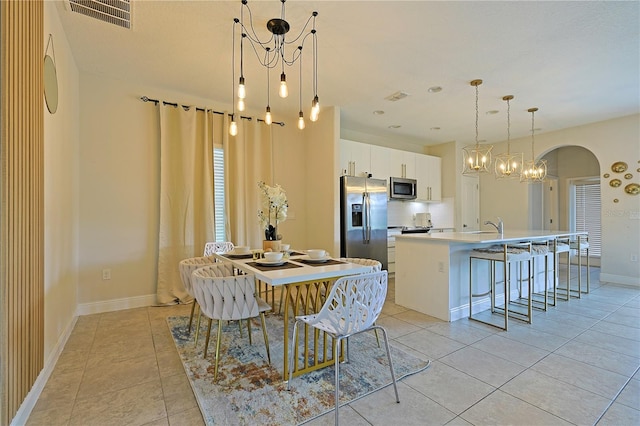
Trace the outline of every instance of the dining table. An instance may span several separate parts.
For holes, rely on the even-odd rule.
[[[289,372],[289,339],[290,329],[296,316],[317,313],[320,309],[334,282],[340,277],[370,272],[370,267],[334,258],[328,255],[320,259],[311,259],[303,250],[290,250],[280,262],[268,262],[263,259],[255,259],[253,254],[218,253],[214,255],[220,260],[231,263],[242,273],[255,275],[257,285],[261,282],[273,288],[280,288],[280,306],[284,301],[283,326],[283,380],[288,380]],[[305,327],[299,332],[304,333],[303,346],[294,348],[293,377],[328,366],[333,365],[333,340],[323,333],[312,331]]]

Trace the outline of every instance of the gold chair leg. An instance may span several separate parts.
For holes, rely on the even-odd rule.
[[[260,314],[262,326],[264,339],[268,358],[269,365],[271,363],[270,356],[269,344],[268,340],[268,336],[266,326],[265,315],[266,314],[262,313]]]
[[[251,324],[251,318],[247,319],[247,325],[249,340],[250,345],[252,345],[252,341]]]
[[[203,358],[206,358],[208,350],[208,346],[210,338],[210,334],[212,323],[212,319],[209,319],[209,326],[207,332]]]
[[[216,347],[215,363],[214,376],[214,381],[217,380],[218,367],[220,355],[221,334],[222,330],[222,321],[218,320],[218,329]]]
[[[188,328],[188,332],[190,335],[192,325],[195,308],[197,304],[197,301],[194,299],[193,301],[190,317]]]
[[[198,311],[198,318],[196,324],[196,328],[195,341],[194,346],[197,346],[199,334],[201,318],[201,313],[199,308]]]

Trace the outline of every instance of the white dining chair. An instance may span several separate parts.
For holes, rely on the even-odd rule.
[[[190,296],[194,299],[192,305],[188,328],[188,331],[190,335],[194,314],[198,304],[193,290],[192,281],[192,273],[197,269],[215,263],[216,259],[210,256],[205,256],[201,257],[197,257],[184,259],[179,262],[179,267],[180,275],[183,285]],[[195,343],[197,346],[200,319],[198,318],[196,329]]]
[[[198,269],[192,273],[192,281],[195,295],[203,314],[209,318],[209,322],[204,351],[204,357],[206,358],[209,344],[212,321],[217,319],[218,325],[215,356],[214,379],[217,380],[223,321],[240,321],[246,319],[250,344],[252,343],[251,330],[251,318],[260,317],[268,362],[271,363],[265,316],[264,312],[271,310],[271,306],[255,295],[255,279],[253,275],[234,275],[233,266],[226,262],[220,262]]]
[[[375,324],[384,304],[387,292],[387,271],[355,275],[339,278],[334,284],[324,304],[317,314],[298,316],[294,325],[289,354],[289,375],[287,386],[289,391],[297,361],[294,366],[294,359],[295,349],[298,344],[298,328],[302,323],[325,332],[333,338],[333,356],[335,372],[335,424],[338,425],[339,415],[339,373],[341,341],[354,335],[374,329],[382,331],[393,384],[396,398],[396,402],[400,403],[386,330],[381,326]]]
[[[206,242],[204,249],[204,256],[210,256],[216,253],[225,253],[229,252],[233,250],[235,246],[232,242]]]

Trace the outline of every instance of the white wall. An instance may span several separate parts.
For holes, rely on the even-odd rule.
[[[47,45],[49,34],[53,37],[59,96],[58,108],[55,114],[50,114],[43,99],[44,119],[44,184],[45,188],[44,203],[44,241],[45,247],[44,284],[45,288],[44,315],[45,339],[44,344],[45,360],[49,359],[58,348],[64,343],[61,339],[66,331],[70,329],[76,312],[78,277],[77,273],[79,248],[78,239],[78,184],[79,98],[78,71],[57,13],[55,4],[51,2],[44,2],[44,29],[43,52]],[[52,55],[51,45],[48,53]]]
[[[622,188],[613,188],[604,183],[601,187],[602,195],[602,240],[601,281],[640,286],[640,263],[631,261],[631,255],[640,255],[640,207],[640,196],[627,195]],[[556,148],[564,146],[580,146],[592,152],[600,164],[600,175],[610,171],[611,164],[617,161],[627,162],[634,177],[632,182],[639,182],[640,173],[635,170],[640,167],[640,115],[634,115],[553,132],[536,135],[536,148],[538,157]],[[498,181],[491,177],[481,177],[481,222],[499,216],[504,218],[506,227],[514,229],[526,229],[528,225],[528,185]],[[527,137],[519,140],[513,140],[512,144],[526,146]],[[613,199],[618,199],[619,203],[614,203]]]

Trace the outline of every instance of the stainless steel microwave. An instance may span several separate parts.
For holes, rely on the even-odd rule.
[[[389,190],[389,195],[390,199],[407,200],[416,199],[417,195],[417,181],[413,179],[394,177],[390,177]]]

